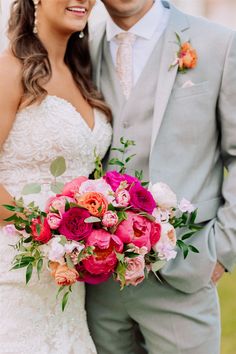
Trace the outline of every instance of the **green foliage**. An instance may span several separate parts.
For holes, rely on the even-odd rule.
[[[51,163],[50,167],[50,171],[53,177],[58,177],[62,175],[63,175],[66,170],[66,163],[64,157],[58,157]]]
[[[116,166],[117,166],[120,168],[119,172],[123,174],[126,171],[127,167],[127,163],[129,163],[134,156],[137,156],[134,154],[130,155],[126,157],[126,155],[130,147],[135,146],[135,142],[132,140],[127,140],[123,137],[120,139],[121,147],[117,148],[116,147],[111,149],[113,151],[119,152],[121,155],[121,159],[115,157],[109,161],[109,165]]]
[[[36,183],[32,183],[28,184],[24,186],[22,191],[21,193],[22,195],[37,194],[41,192],[41,185]]]

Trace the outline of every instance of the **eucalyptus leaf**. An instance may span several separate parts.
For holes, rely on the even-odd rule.
[[[186,233],[181,237],[181,241],[182,239],[183,241],[188,239],[194,235],[195,233],[195,231],[190,232]]]
[[[90,223],[94,223],[101,222],[101,219],[100,219],[96,217],[91,216],[91,217],[86,218],[84,221],[84,222],[89,224]]]
[[[50,167],[50,171],[53,177],[58,177],[62,175],[63,175],[66,170],[66,163],[64,157],[60,156],[61,157],[57,157],[51,164]]]
[[[164,261],[158,261],[154,263],[152,263],[151,268],[152,266],[152,271],[155,272],[159,271],[167,262],[163,260]]]
[[[64,183],[58,182],[54,182],[56,183],[52,183],[51,186],[51,191],[56,194],[60,194],[62,191],[64,187]]]
[[[41,192],[41,185],[36,183],[29,183],[31,184],[26,184],[23,188],[22,192],[20,193],[23,195],[37,194]]]

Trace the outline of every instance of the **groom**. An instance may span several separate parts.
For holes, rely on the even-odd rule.
[[[192,201],[198,209],[198,221],[204,228],[190,240],[199,250],[200,254],[191,253],[185,261],[181,252],[161,270],[162,283],[157,280],[153,274],[139,286],[119,290],[119,285],[112,280],[87,289],[87,305],[89,325],[99,354],[136,354],[133,328],[137,323],[144,337],[149,354],[220,354],[220,324],[218,299],[215,285],[226,270],[232,271],[236,258],[236,37],[234,32],[200,18],[195,18],[182,13],[167,1],[154,0],[103,0],[110,15],[106,24],[102,24],[92,35],[91,49],[96,83],[112,108],[114,133],[113,146],[118,146],[122,136],[136,141],[136,157],[129,166],[131,173],[136,169],[144,171],[145,178],[153,182],[162,181],[170,185],[177,193],[179,198],[185,197]],[[181,45],[189,41],[189,57],[182,51],[182,61],[175,61]],[[228,177],[224,179],[224,166],[228,171]],[[186,68],[181,73],[181,64]]]

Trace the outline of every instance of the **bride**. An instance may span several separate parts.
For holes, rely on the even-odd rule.
[[[49,183],[49,165],[58,156],[64,156],[67,162],[67,170],[61,182],[65,182],[80,175],[88,175],[94,170],[94,149],[103,158],[111,141],[110,111],[90,82],[91,68],[88,47],[88,38],[87,19],[96,0],[15,0],[12,7],[9,25],[10,46],[0,57],[0,222],[4,225],[3,220],[10,215],[1,205],[13,203],[13,197],[19,197],[24,184],[34,182]],[[62,314],[60,304],[55,301],[56,287],[47,271],[43,272],[40,283],[34,277],[28,286],[25,285],[25,271],[9,271],[15,251],[8,244],[14,244],[15,236],[6,234],[3,227],[0,230],[0,339],[1,353],[16,354],[94,354],[96,351],[88,330],[84,305],[84,284],[76,284],[65,312]],[[48,196],[45,192],[40,196],[30,196],[40,204]]]

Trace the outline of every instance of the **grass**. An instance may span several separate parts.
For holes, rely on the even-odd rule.
[[[219,292],[221,306],[222,328],[222,345],[221,354],[236,354],[236,271],[232,275],[226,274],[220,283],[218,288]]]

